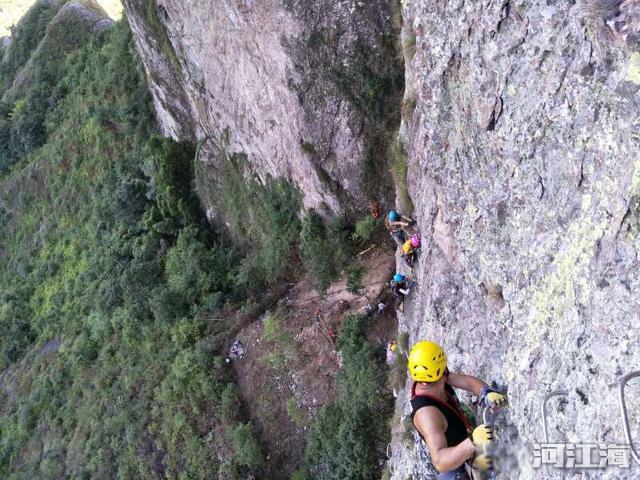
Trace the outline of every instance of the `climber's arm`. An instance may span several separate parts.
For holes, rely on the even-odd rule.
[[[425,439],[433,465],[440,472],[446,472],[458,468],[468,459],[473,455],[475,448],[471,441],[467,439],[455,446],[449,447],[446,438],[445,433],[447,426],[446,420],[444,416],[436,407],[428,406],[419,409],[415,414],[413,420],[416,427]]]
[[[389,222],[391,226],[396,226],[407,227],[409,226],[409,222],[405,221],[392,221],[394,222]]]
[[[480,396],[482,389],[486,384],[481,380],[475,377],[469,375],[454,373],[450,372],[446,382],[453,387],[466,390],[476,395]]]

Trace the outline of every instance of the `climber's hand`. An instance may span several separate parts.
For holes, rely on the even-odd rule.
[[[508,401],[506,396],[498,392],[489,392],[486,396],[484,401],[485,405],[489,407],[494,408],[504,407],[508,405]]]
[[[481,472],[485,472],[493,469],[493,456],[489,453],[483,452],[485,453],[480,453],[475,456],[472,463],[473,467]]]
[[[484,424],[481,424],[474,429],[472,433],[471,438],[473,444],[476,448],[484,446],[489,444],[493,442],[493,431],[491,427]]]
[[[487,387],[483,387],[481,395],[481,406],[489,407],[493,410],[498,408],[508,406],[508,400],[506,395],[491,389]]]

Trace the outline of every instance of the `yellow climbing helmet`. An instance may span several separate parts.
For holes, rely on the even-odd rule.
[[[418,382],[435,382],[441,379],[445,372],[447,365],[447,358],[445,353],[441,346],[431,341],[420,341],[414,345],[409,355],[408,366],[411,377]]]

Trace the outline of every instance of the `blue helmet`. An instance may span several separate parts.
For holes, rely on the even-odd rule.
[[[396,221],[400,220],[400,216],[395,210],[391,210],[389,213],[389,220],[392,221]]]
[[[405,278],[405,276],[401,274],[397,273],[393,276],[393,281],[397,283],[402,282]]]

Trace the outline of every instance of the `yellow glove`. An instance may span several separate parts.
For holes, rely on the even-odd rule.
[[[481,394],[481,404],[487,407],[494,408],[507,406],[508,402],[506,395],[498,392],[486,386],[483,386]]]
[[[500,393],[496,392],[489,392],[485,398],[485,404],[490,407],[494,408],[499,407],[503,407],[507,405],[508,401],[506,396]]]
[[[493,442],[493,432],[492,428],[486,425],[482,424],[473,429],[471,440],[474,446],[479,447],[484,446]]]
[[[482,453],[476,455],[473,460],[472,465],[474,468],[482,472],[485,472],[493,469],[493,456],[488,453]]]

